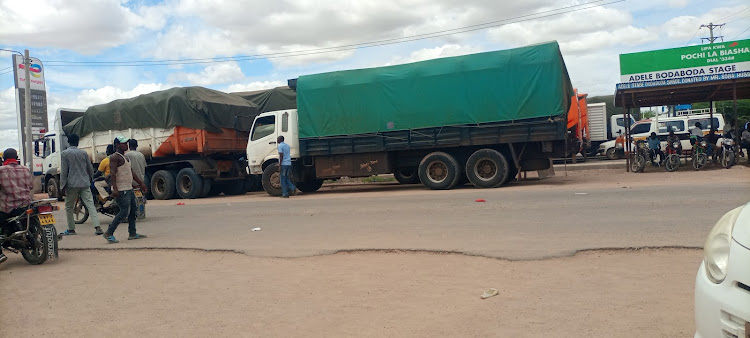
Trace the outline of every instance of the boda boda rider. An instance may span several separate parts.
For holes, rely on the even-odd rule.
[[[3,154],[5,159],[2,166],[0,166],[0,224],[4,223],[12,215],[14,210],[26,206],[31,203],[31,194],[33,187],[31,174],[28,168],[19,164],[16,150],[12,148],[7,148]],[[2,252],[0,247],[0,264],[8,259]]]
[[[657,165],[655,159],[658,154],[660,159],[659,166],[664,160],[665,156],[661,149],[661,142],[657,136],[655,132],[652,132],[649,138],[647,138],[648,147],[650,148],[651,161],[653,165]]]
[[[110,184],[110,168],[109,163],[110,161],[109,156],[115,153],[114,146],[115,145],[109,144],[106,149],[106,153],[107,157],[101,161],[95,174],[96,181],[94,184],[101,198],[101,199],[105,201],[104,207],[107,207],[113,203],[112,200],[108,200],[109,198],[109,193],[106,191]]]

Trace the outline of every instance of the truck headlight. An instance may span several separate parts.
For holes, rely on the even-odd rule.
[[[730,211],[720,218],[709,234],[704,246],[704,263],[708,278],[713,282],[717,284],[721,283],[725,279],[727,272],[727,266],[730,252],[729,251],[732,238],[732,231],[735,223],[743,207],[741,206]]]

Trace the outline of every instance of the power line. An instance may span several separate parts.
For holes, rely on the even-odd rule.
[[[387,45],[416,41],[492,28],[514,23],[522,22],[565,14],[626,1],[627,0],[597,0],[591,2],[554,9],[537,13],[524,15],[511,18],[458,28],[398,38],[393,38],[353,44],[296,51],[226,57],[194,59],[149,60],[131,61],[45,61],[47,67],[64,66],[126,66],[130,67],[170,65],[215,63],[293,57],[344,51],[362,48],[370,48]]]
[[[750,30],[750,27],[747,28],[742,32],[733,38],[732,40],[735,40],[743,34],[749,30]]]
[[[741,10],[735,12],[731,14],[716,20],[713,21],[721,21],[728,18],[738,14],[745,11],[745,10],[750,9],[750,6],[748,6]]]
[[[742,20],[750,18],[750,16],[744,16],[746,17],[742,17],[729,22],[727,22],[727,24],[736,22]]]
[[[690,39],[686,42],[685,46],[687,46],[693,39],[701,29],[703,27],[699,27]]]

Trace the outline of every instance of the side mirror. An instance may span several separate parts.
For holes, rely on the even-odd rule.
[[[55,141],[54,139],[52,140],[51,141],[51,149],[52,147],[51,151],[53,154],[56,150]]]
[[[40,156],[39,151],[39,141],[34,141],[34,153],[36,156]]]

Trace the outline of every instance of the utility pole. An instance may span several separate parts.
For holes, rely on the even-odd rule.
[[[714,36],[714,28],[720,28],[724,26],[726,24],[718,24],[716,25],[712,23],[707,24],[709,25],[701,25],[700,28],[708,28],[710,33],[710,37],[708,38],[701,38],[703,42],[703,40],[707,40],[709,44],[713,44],[717,39],[721,39],[722,43],[723,41],[723,36]]]

